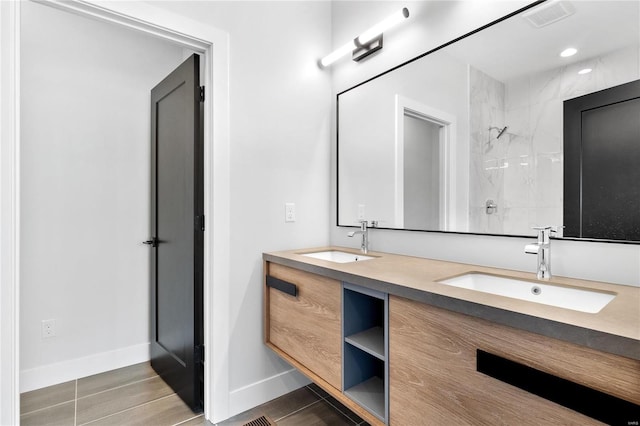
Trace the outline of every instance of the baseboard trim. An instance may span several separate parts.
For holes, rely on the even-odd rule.
[[[150,357],[149,343],[145,343],[115,350],[46,365],[26,370],[20,371],[20,393],[26,392],[104,372],[142,362],[149,361]]]
[[[240,388],[230,392],[229,405],[229,416],[231,417],[304,386],[308,385],[310,381],[295,369],[291,369],[276,375]]]

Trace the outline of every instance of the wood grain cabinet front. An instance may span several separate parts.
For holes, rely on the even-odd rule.
[[[638,418],[630,418],[640,403],[640,361],[601,352],[591,349],[397,297],[389,296],[390,406],[390,424],[406,426],[421,425],[450,425],[577,424],[584,425],[610,423],[637,424]],[[534,372],[533,379],[526,379],[545,391],[552,390],[545,380],[560,380],[606,394],[594,398],[588,405],[609,404],[609,396],[623,404],[621,419],[600,421],[518,387],[478,371],[479,350],[499,360],[505,359]],[[616,408],[612,405],[601,407],[607,415],[615,415]],[[497,372],[510,377],[511,373],[502,369],[511,368],[499,363]]]
[[[341,387],[341,295],[342,287],[339,281],[266,261],[265,266],[265,343],[294,366],[301,370],[316,382],[325,382],[339,391]],[[269,281],[276,282],[273,287]]]

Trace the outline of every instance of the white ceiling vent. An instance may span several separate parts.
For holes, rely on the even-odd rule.
[[[562,0],[552,0],[522,14],[522,17],[526,19],[534,28],[540,28],[551,24],[572,15],[575,11],[574,7],[570,2]]]

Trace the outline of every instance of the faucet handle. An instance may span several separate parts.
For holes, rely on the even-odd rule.
[[[545,226],[536,226],[532,227],[532,229],[544,232],[548,230],[550,232],[548,233],[552,233],[556,234],[560,228],[561,229],[565,228],[564,224],[559,226],[555,225],[547,225]]]
[[[547,225],[543,226],[535,226],[531,228],[538,231],[538,238],[540,242],[545,241],[543,242],[548,242],[549,237],[552,235],[557,235],[559,229],[566,227],[564,225],[558,226]]]
[[[549,225],[546,225],[542,226],[533,226],[531,229],[538,231],[538,235],[540,236],[543,235],[552,229],[553,228]]]
[[[563,225],[545,225],[543,226],[533,226],[532,229],[537,230],[550,230],[554,232],[557,232],[558,229],[566,227]]]
[[[552,227],[547,225],[545,226],[535,226],[531,228],[535,230],[536,230],[537,234],[538,244],[545,244],[549,242],[550,232]]]

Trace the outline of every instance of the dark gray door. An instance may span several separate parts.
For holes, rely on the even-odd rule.
[[[564,212],[565,236],[612,240],[640,241],[640,84],[639,80],[566,101],[564,106],[565,122],[564,138],[565,176]]]
[[[151,262],[151,366],[195,412],[203,408],[203,308],[202,285],[204,219],[203,214],[203,146],[201,90],[199,84],[199,56],[194,54],[151,90],[151,242],[152,251]]]

